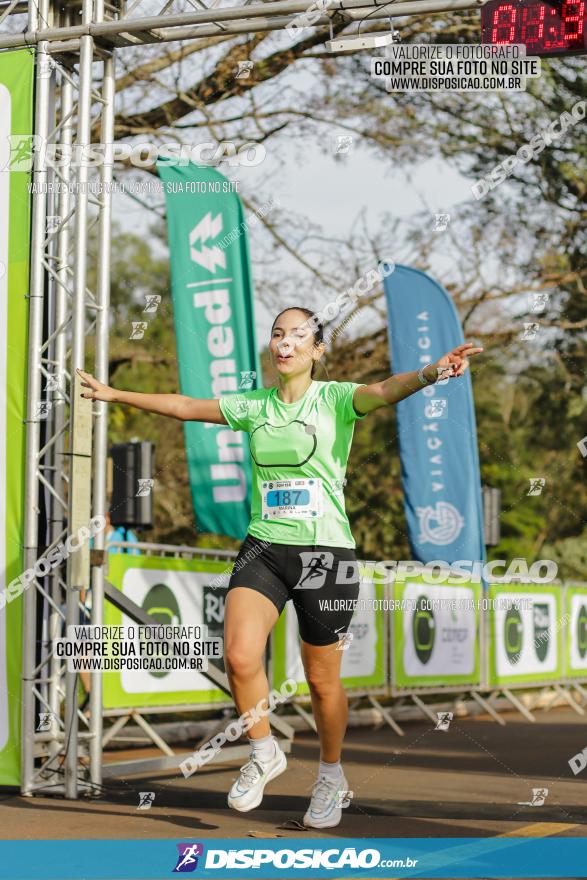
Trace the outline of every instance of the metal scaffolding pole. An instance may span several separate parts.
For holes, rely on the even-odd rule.
[[[40,492],[46,492],[49,545],[42,557],[90,520],[92,482],[94,514],[104,513],[107,440],[105,405],[98,404],[93,481],[91,469],[91,403],[75,397],[75,366],[84,366],[85,336],[95,332],[96,374],[107,381],[112,159],[101,168],[102,198],[97,200],[89,195],[89,169],[71,162],[48,163],[42,149],[35,154],[32,175],[32,219],[28,375],[24,546],[25,568],[33,568],[39,557]],[[23,615],[22,792],[29,795],[40,789],[65,792],[67,797],[75,798],[85,770],[80,760],[79,740],[89,743],[91,780],[100,784],[102,712],[100,676],[95,674],[90,701],[89,733],[78,733],[78,719],[88,722],[77,707],[77,675],[64,672],[64,663],[53,654],[54,639],[63,634],[63,623],[79,624],[81,590],[94,592],[93,621],[102,621],[103,573],[99,566],[90,572],[88,547],[85,556],[75,550],[61,567],[53,567],[46,577],[47,588],[36,579],[25,593]],[[68,58],[67,68],[51,59],[46,41],[38,41],[34,133],[44,144],[59,143],[66,156],[75,138],[76,144],[90,144],[94,100],[101,108],[101,141],[112,145],[114,114],[114,71],[112,54],[102,52],[102,94],[93,92],[94,39],[88,35],[82,38],[79,59]],[[97,299],[87,287],[90,203],[98,208]],[[42,23],[66,25],[73,12],[45,2],[39,9],[31,5],[29,28],[38,29]],[[37,710],[50,712],[50,723],[40,731],[35,724]],[[46,629],[39,629],[39,598],[48,612]],[[94,14],[91,0],[86,0],[83,17],[89,22]],[[104,535],[95,535],[96,548],[104,547]],[[87,321],[88,310],[94,310],[96,321]],[[46,426],[45,439],[41,441],[41,422]],[[104,9],[98,7],[95,14],[99,21]],[[59,719],[65,706],[64,723]]]
[[[86,405],[78,396],[79,383],[75,370],[85,366],[86,280],[87,276],[89,169],[87,164],[80,162],[77,169],[77,182],[75,224],[72,330],[70,422],[71,426],[69,438],[70,471],[68,520],[70,533],[89,522],[89,516],[84,516],[84,509],[88,511],[90,486],[84,484],[89,472],[87,456],[91,449],[91,438],[83,437],[83,422],[76,417],[83,414]],[[77,673],[68,669],[65,674],[65,730],[66,736],[65,789],[67,798],[77,798],[78,776],[78,746]],[[81,38],[80,47],[76,144],[82,149],[91,143],[91,127],[92,70],[94,46],[93,36],[87,35]],[[89,587],[82,559],[79,568],[71,558],[68,566],[66,620],[67,627],[79,626],[79,590]],[[89,24],[93,15],[93,0],[83,0],[82,13],[83,24]],[[81,551],[71,554],[74,559]]]
[[[32,204],[28,362],[25,471],[24,569],[34,568],[37,561],[39,512],[39,460],[41,409],[41,350],[43,338],[43,320],[45,285],[44,256],[44,243],[47,207],[47,171],[36,160],[32,178],[37,187]],[[34,686],[37,644],[37,599],[36,580],[23,592],[22,732],[21,742],[22,772],[22,791],[26,796],[32,793],[34,765],[35,697]],[[46,41],[39,41],[37,52],[35,118],[35,133],[47,138],[49,127],[49,79],[47,75],[49,60]],[[29,27],[37,30],[39,16],[47,21],[48,11],[48,0],[42,0],[37,10],[36,4],[29,4]]]
[[[111,250],[111,211],[113,168],[112,149],[110,148],[101,167],[101,202],[98,237],[98,258],[97,296],[98,308],[96,326],[96,360],[94,374],[98,380],[108,384],[109,321]],[[108,408],[106,402],[97,402],[94,426],[93,471],[93,516],[104,515],[106,511],[106,481]],[[102,674],[96,673],[91,675],[90,712],[90,769],[91,781],[95,784],[102,784]],[[103,144],[113,144],[114,135],[115,62],[113,55],[103,62],[101,138]],[[92,568],[92,602],[91,621],[93,625],[103,625],[104,585],[104,566],[95,564]],[[104,557],[105,535],[103,531],[96,535],[94,546]]]
[[[49,724],[43,726],[43,732],[50,732],[52,738],[48,743],[47,748],[50,759],[43,778],[58,786],[60,778],[54,766],[59,752],[58,738],[61,730],[60,711],[60,681],[61,663],[52,650],[55,638],[61,635],[61,623],[63,616],[60,610],[60,596],[59,569],[54,569],[45,579],[53,603],[47,602],[47,613],[46,628],[42,631],[45,638],[41,647],[43,656],[47,658],[48,680],[45,690],[50,720]],[[63,402],[55,394],[52,400],[47,400],[47,438],[54,437],[54,442],[48,442],[43,475],[54,491],[47,493],[47,536],[50,544],[57,543],[63,530],[64,510],[58,492],[59,488],[56,477],[61,470],[63,448],[59,431],[65,417]],[[55,192],[56,173],[54,169],[48,170],[48,180],[53,187],[53,192],[48,193],[47,236],[47,262],[56,272],[47,278],[47,323],[49,327],[57,326],[58,316],[63,310],[63,294],[57,279],[60,243],[55,231],[55,222],[60,216],[60,195]],[[49,334],[46,346],[46,368],[43,372],[46,383],[46,397],[50,398],[59,380],[59,364],[64,355],[62,336]],[[57,127],[56,91],[57,87],[56,76],[51,76],[50,85],[51,94],[50,131]]]
[[[55,267],[56,279],[55,307],[53,329],[55,336],[54,363],[54,383],[53,409],[54,415],[53,430],[56,467],[53,474],[54,504],[56,511],[52,524],[51,540],[55,543],[63,532],[63,524],[67,515],[66,494],[67,489],[64,470],[65,452],[65,434],[68,424],[65,408],[70,404],[67,389],[67,342],[66,331],[70,322],[69,305],[67,295],[70,273],[70,254],[71,240],[69,222],[71,214],[71,196],[69,190],[72,170],[67,162],[56,176],[61,185],[57,206],[57,258]],[[60,134],[59,141],[64,152],[70,150],[73,140],[73,82],[60,71],[59,96]],[[64,616],[61,610],[63,583],[62,573],[58,567],[53,574],[52,597],[55,605],[50,610],[50,632],[52,640],[61,635]],[[51,711],[59,718],[63,691],[62,682],[62,672],[63,662],[53,655],[50,668],[51,688]],[[55,760],[60,751],[62,745],[55,739],[49,746],[49,755]]]

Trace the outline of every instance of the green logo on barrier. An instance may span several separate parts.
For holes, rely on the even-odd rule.
[[[534,646],[537,657],[543,663],[547,655],[550,639],[550,610],[548,604],[534,604],[533,609],[534,633]]]
[[[517,609],[512,608],[507,611],[504,622],[504,641],[507,658],[511,664],[515,664],[519,661],[522,648],[522,637],[523,627],[520,613]]]
[[[177,625],[181,623],[181,618],[179,606],[175,596],[170,588],[164,584],[160,583],[154,585],[148,592],[145,597],[141,606],[145,612],[149,614],[157,623],[165,625]],[[162,678],[169,674],[169,671],[155,671],[149,670],[149,674],[156,678]]]
[[[422,594],[417,601],[413,619],[413,638],[416,654],[419,660],[424,664],[428,662],[431,656],[434,644],[435,636],[435,622],[433,612],[425,607],[428,602],[427,597]]]
[[[583,659],[587,654],[587,607],[583,604],[579,610],[577,621],[577,641],[579,656]]]

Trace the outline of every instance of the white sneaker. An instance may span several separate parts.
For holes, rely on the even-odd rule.
[[[261,803],[266,784],[284,772],[287,766],[286,756],[275,740],[275,756],[268,761],[262,762],[252,757],[240,770],[241,772],[239,777],[232,787],[228,795],[228,805],[234,809],[245,812],[255,809]]]
[[[303,824],[310,827],[319,828],[335,827],[341,822],[343,793],[348,790],[348,782],[342,773],[336,780],[324,775],[319,777],[312,790],[312,796],[310,805],[304,817]]]

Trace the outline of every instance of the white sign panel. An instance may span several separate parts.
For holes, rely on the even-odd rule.
[[[406,676],[417,677],[463,675],[473,675],[475,668],[475,594],[472,589],[461,586],[435,585],[407,583],[403,593],[406,608],[402,611],[403,633],[403,665]]]
[[[581,595],[571,595],[570,599],[569,618],[569,656],[570,666],[572,670],[587,670],[587,592]]]
[[[203,626],[205,622],[203,605],[204,587],[210,582],[210,573],[198,572],[131,568],[124,573],[122,588],[123,594],[160,622],[173,625]],[[200,673],[189,669],[182,669],[153,673],[146,670],[125,669],[120,672],[122,689],[127,693],[171,692],[209,690],[212,686],[209,680]],[[123,614],[121,624],[126,626],[137,624],[132,619]],[[207,620],[211,620],[212,610],[208,609]],[[135,645],[138,654],[138,638]],[[216,598],[212,596],[205,601]]]
[[[493,612],[495,617],[495,669],[498,677],[556,672],[558,659],[558,633],[560,625],[556,618],[556,600],[554,594],[548,593],[533,594],[526,592],[499,592],[499,600]],[[518,606],[507,609],[507,604]],[[528,599],[533,604],[527,608]]]

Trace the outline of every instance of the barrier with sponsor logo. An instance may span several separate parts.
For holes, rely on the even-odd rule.
[[[367,695],[373,703],[375,695],[410,696],[418,703],[416,694],[469,691],[484,707],[490,704],[488,696],[483,703],[479,694],[495,687],[554,685],[563,681],[563,646],[567,638],[565,671],[577,682],[587,678],[585,631],[586,624],[587,585],[567,589],[559,585],[493,584],[487,594],[476,582],[428,584],[421,575],[398,577],[391,583],[373,569],[373,563],[360,561],[361,586],[358,605],[348,630],[352,638],[341,642],[343,687],[355,696]],[[225,590],[233,559],[219,560],[115,554],[109,556],[109,580],[158,621],[208,625],[210,636],[222,636]],[[160,677],[146,672],[104,673],[104,707],[110,716],[128,708],[156,711],[171,706],[181,708],[232,707],[231,699],[197,671],[177,670]],[[305,700],[309,693],[301,661],[296,614],[289,602],[273,631],[269,672],[270,687],[277,688],[289,677],[298,683],[297,696]],[[106,604],[105,623],[113,626],[129,622],[120,611]],[[484,663],[484,628],[489,637],[487,656]],[[219,575],[222,587],[214,587]]]
[[[565,676],[574,678],[578,677],[587,678],[587,584],[582,585],[571,585],[567,587],[566,592],[565,610],[567,617],[567,638],[565,656]]]
[[[224,613],[225,586],[213,587],[214,580],[227,569],[226,563],[219,561],[119,554],[110,554],[108,576],[109,581],[158,622],[163,624],[206,625],[210,637],[222,636]],[[206,705],[220,705],[231,706],[232,702],[222,690],[211,687],[210,681],[199,672],[186,669],[173,670],[166,673],[132,670],[103,672],[103,694],[104,708],[109,709],[193,705],[202,708]],[[112,605],[106,602],[104,622],[108,626],[131,625],[133,621]]]
[[[487,612],[489,628],[488,681],[489,685],[503,685],[557,682],[562,676],[562,649],[564,628],[563,609],[563,588],[559,585],[542,586],[531,584],[491,584],[488,590],[489,608]]]
[[[390,658],[392,693],[403,693],[405,689],[441,687],[466,684],[479,685],[481,680],[479,623],[480,617],[479,601],[481,596],[480,584],[472,582],[461,584],[427,584],[420,575],[396,580],[390,586],[395,608],[391,621]]]
[[[456,695],[462,708],[464,693],[501,724],[506,723],[500,715],[505,701],[530,720],[536,720],[525,703],[509,689],[547,686],[581,715],[581,702],[587,695],[581,683],[581,670],[566,684],[549,662],[550,652],[560,656],[562,637],[553,639],[550,633],[550,616],[566,606],[565,589],[557,585],[546,587],[524,584],[493,586],[489,596],[482,592],[481,584],[463,580],[462,573],[443,584],[426,584],[423,575],[402,575],[390,583],[389,572],[374,568],[373,562],[359,561],[361,584],[358,607],[349,626],[350,639],[343,647],[341,680],[348,694],[356,700],[363,698],[398,735],[404,735],[393,708],[381,704],[381,696],[408,698],[431,723],[439,724],[439,713],[418,695],[437,695],[444,702]],[[132,557],[121,553],[110,557],[109,579],[135,603],[161,623],[207,624],[211,636],[223,635],[223,595],[236,554],[223,550],[224,561],[201,558],[180,559],[175,557],[156,556]],[[167,769],[177,757],[143,716],[151,714],[217,709],[234,709],[231,698],[200,673],[182,670],[157,678],[141,671],[125,677],[119,673],[104,673],[105,716],[121,716],[105,735],[105,743],[117,737],[127,721],[133,718],[165,755],[145,761],[149,769]],[[489,659],[495,665],[501,647],[486,653],[487,630],[506,626],[504,618],[494,614],[488,599],[524,598],[531,604],[523,619],[529,634],[528,612],[540,638],[539,645],[545,644],[544,663],[533,675],[526,652],[521,655],[526,675],[494,675],[490,683]],[[303,705],[309,695],[300,655],[296,615],[289,602],[272,633],[268,678],[272,688],[279,690],[286,679],[294,679],[298,688],[290,705],[314,731],[316,723]],[[146,768],[140,758],[107,764],[104,771],[110,777]],[[272,725],[285,736],[281,747],[290,750],[295,730],[285,716],[272,714]],[[510,631],[507,644],[528,650],[523,628]],[[121,612],[108,608],[104,623],[115,625],[126,622]],[[217,760],[233,760],[247,754],[246,744],[230,748],[244,753],[234,757],[225,749]],[[140,544],[145,552],[169,552],[173,547]],[[190,557],[213,552],[181,547]],[[574,618],[578,627],[584,626],[580,603]],[[578,630],[577,651],[582,651],[584,630]],[[587,588],[574,588],[581,603]],[[510,616],[507,626],[516,624]]]

